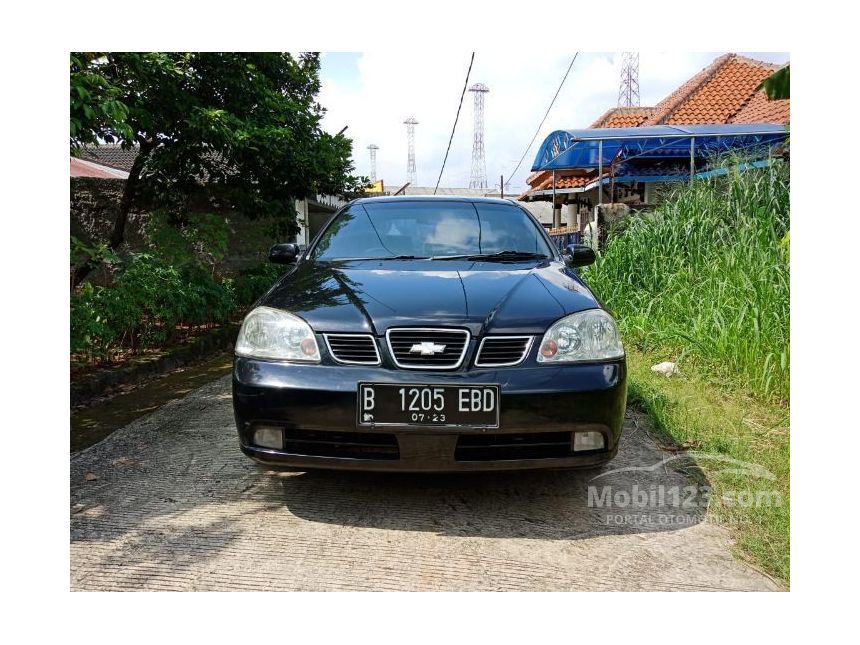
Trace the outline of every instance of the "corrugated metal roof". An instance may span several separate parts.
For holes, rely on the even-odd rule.
[[[623,128],[572,130],[558,130],[548,135],[542,144],[532,166],[532,171],[552,169],[560,170],[573,169],[596,169],[601,163],[604,167],[631,158],[653,157],[664,158],[670,157],[689,158],[692,153],[698,158],[712,158],[715,154],[728,151],[772,146],[785,140],[789,134],[783,125],[769,123],[739,124],[727,124],[666,125]]]
[[[128,173],[124,171],[112,168],[93,162],[73,157],[70,157],[70,177],[77,177],[109,178],[114,179],[128,179]]]

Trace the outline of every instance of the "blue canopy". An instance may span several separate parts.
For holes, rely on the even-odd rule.
[[[710,158],[719,153],[767,147],[783,142],[790,134],[782,124],[730,124],[725,125],[668,125],[627,128],[609,128],[555,131],[548,136],[541,145],[531,170],[586,169],[598,168],[602,159],[602,165],[606,167],[613,163],[633,159],[653,159],[690,158],[692,144],[694,159]]]

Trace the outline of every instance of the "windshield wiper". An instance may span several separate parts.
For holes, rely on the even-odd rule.
[[[363,261],[386,260],[423,260],[432,259],[424,256],[404,255],[400,255],[396,256],[368,257],[357,257],[335,258],[333,260],[342,261]]]
[[[505,250],[494,253],[488,254],[474,254],[462,255],[440,256],[434,256],[429,259],[434,260],[459,260],[463,259],[473,261],[509,261],[539,259],[548,259],[547,255],[538,253],[521,251],[508,250]]]

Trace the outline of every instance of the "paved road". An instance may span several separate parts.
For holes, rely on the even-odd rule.
[[[665,501],[638,511],[629,507],[598,508],[587,504],[587,486],[612,486],[612,492],[675,487],[701,481],[701,473],[661,467],[651,471],[608,473],[612,469],[655,464],[666,455],[651,440],[638,417],[629,414],[619,457],[600,471],[445,476],[330,473],[283,473],[262,468],[239,453],[232,416],[228,376],[203,387],[120,430],[101,443],[71,457],[71,589],[78,590],[776,590],[771,580],[733,560],[726,530],[702,521],[697,511],[685,511]]]

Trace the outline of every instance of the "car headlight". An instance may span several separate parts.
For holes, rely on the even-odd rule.
[[[305,321],[290,313],[268,307],[257,307],[247,315],[241,327],[235,348],[236,356],[308,362],[320,362],[319,349],[313,331]]]
[[[592,309],[572,314],[554,323],[544,335],[538,352],[537,361],[542,363],[555,362],[578,362],[619,358],[625,355],[615,322],[609,314],[600,309]]]

